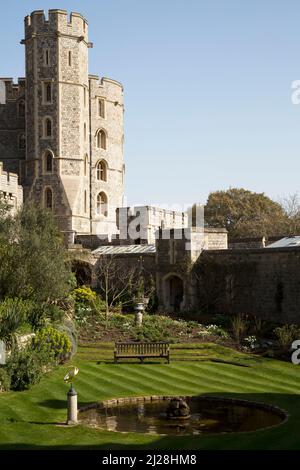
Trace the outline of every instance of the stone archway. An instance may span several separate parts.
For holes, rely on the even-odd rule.
[[[184,283],[182,278],[179,275],[171,273],[165,277],[163,281],[164,303],[166,308],[170,311],[174,311],[174,312],[182,310],[184,303]]]
[[[79,262],[74,262],[72,266],[72,271],[74,272],[77,282],[77,286],[81,286],[83,285],[87,286],[91,286],[92,282],[92,273],[91,268],[87,263]]]

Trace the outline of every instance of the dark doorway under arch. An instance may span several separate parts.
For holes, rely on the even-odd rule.
[[[77,286],[81,286],[83,285],[90,286],[92,282],[92,280],[91,267],[84,263],[73,263],[72,270],[74,272],[77,282]]]
[[[184,298],[184,287],[183,280],[179,276],[175,275],[171,275],[165,279],[165,299],[169,309],[175,312],[181,310]]]

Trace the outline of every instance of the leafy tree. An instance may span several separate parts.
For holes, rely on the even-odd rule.
[[[205,222],[208,226],[215,227],[222,227],[226,228],[230,237],[260,236],[283,235],[287,232],[289,225],[288,216],[280,204],[272,200],[263,193],[257,193],[241,188],[231,188],[226,191],[218,191],[210,193],[205,209]]]
[[[289,235],[300,235],[300,200],[299,195],[296,193],[287,196],[280,201],[280,203],[284,210],[288,218],[289,227],[287,233]]]
[[[0,299],[9,296],[35,300],[41,302],[49,302],[65,297],[70,289],[71,267],[67,255],[67,251],[64,246],[61,235],[51,213],[40,207],[36,207],[32,203],[28,203],[13,217],[6,210],[0,211]]]

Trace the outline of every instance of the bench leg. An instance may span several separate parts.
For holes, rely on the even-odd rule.
[[[114,363],[116,364],[118,360],[116,354],[114,354]]]

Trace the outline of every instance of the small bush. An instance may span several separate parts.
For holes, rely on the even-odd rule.
[[[43,367],[45,364],[45,356],[42,354],[38,354],[30,348],[28,347],[21,350],[14,350],[9,359],[6,368],[8,373],[10,377],[11,383],[10,388],[15,391],[20,391],[28,389],[33,385],[40,381],[42,375]]]
[[[26,301],[21,299],[6,298],[3,302],[0,303],[0,339],[6,342],[7,346],[13,346],[15,340],[15,336],[18,329],[27,322],[28,314],[32,304],[30,301]]]
[[[38,331],[32,342],[33,349],[38,353],[42,352],[46,355],[48,355],[51,360],[52,356],[54,360],[59,363],[65,362],[70,356],[72,348],[72,344],[69,338],[65,333],[61,332],[56,329],[52,327],[48,327],[42,329]]]
[[[286,325],[279,327],[275,328],[274,331],[275,334],[278,339],[280,346],[285,350],[289,350],[291,347],[293,341],[297,339],[300,339],[300,330],[299,326],[295,325],[290,325],[286,324]]]
[[[240,344],[244,338],[246,334],[248,327],[248,323],[243,315],[238,315],[233,318],[231,322],[231,327],[233,336],[237,343]]]
[[[251,349],[257,349],[255,348],[259,347],[259,343],[256,336],[252,335],[245,338],[244,337],[244,342],[247,346],[245,347],[249,347]]]
[[[76,288],[73,292],[73,296],[76,302],[79,303],[88,304],[92,302],[95,302],[97,298],[97,294],[89,287],[85,286],[83,286]]]
[[[10,376],[8,372],[5,367],[0,367],[0,392],[7,391],[10,389],[11,381]]]
[[[60,324],[56,325],[57,330],[65,334],[69,339],[71,343],[71,348],[70,355],[71,357],[76,354],[77,349],[78,339],[77,331],[75,322],[70,319],[65,317],[63,321]]]
[[[46,326],[48,322],[61,321],[64,315],[64,311],[54,304],[40,303],[35,303],[30,310],[28,316],[28,320],[32,327],[34,331],[38,330]]]

